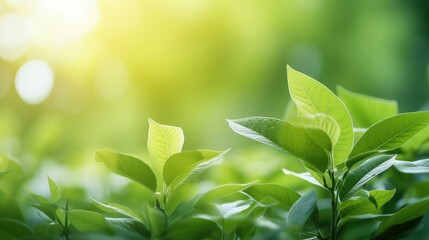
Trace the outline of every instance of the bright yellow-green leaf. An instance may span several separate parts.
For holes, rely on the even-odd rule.
[[[352,92],[341,87],[337,87],[339,98],[344,102],[348,109],[352,117],[355,127],[362,128],[367,128],[379,121],[397,114],[398,110],[397,102],[393,100],[387,100],[374,97],[362,94]]]
[[[149,119],[149,127],[148,144],[147,142],[149,152],[156,168],[161,177],[166,160],[172,155],[180,152],[184,143],[184,135],[182,129],[178,127],[163,125],[158,123],[151,119]]]
[[[208,150],[195,150],[193,151],[186,151],[175,154],[168,158],[165,164],[163,173],[164,181],[170,188],[174,188],[185,182],[189,181],[200,174],[203,171],[217,162],[222,159],[223,152]]]
[[[51,196],[51,202],[55,203],[61,199],[61,190],[58,184],[48,176],[49,187]]]
[[[351,118],[345,106],[335,94],[322,84],[308,76],[297,71],[288,66],[288,83],[290,94],[298,110],[298,115],[303,116],[309,115],[326,114],[333,118],[338,124],[340,128],[340,135],[336,144],[334,147],[334,161],[336,165],[338,165],[345,161],[352,147],[353,141],[353,127]]]

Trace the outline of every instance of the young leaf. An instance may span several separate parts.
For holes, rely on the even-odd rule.
[[[90,201],[97,207],[101,210],[106,212],[113,213],[118,213],[128,217],[136,220],[143,223],[143,220],[131,209],[125,206],[119,205],[121,204],[109,203],[104,203],[91,198],[90,197]]]
[[[323,187],[323,185],[316,180],[311,174],[306,172],[302,173],[296,173],[288,170],[284,168],[282,170],[284,174],[288,175],[292,175],[299,178],[304,180],[308,182],[317,186]]]
[[[423,160],[413,161],[404,161],[396,160],[394,163],[394,167],[399,171],[403,173],[409,173],[413,174],[424,173],[429,173],[429,159],[421,159]]]
[[[383,120],[373,125],[362,135],[353,148],[349,158],[368,152],[375,151],[387,151],[395,149],[399,147],[423,129],[429,124],[429,112],[413,112],[411,113],[406,113],[397,115]]]
[[[392,166],[395,160],[396,156],[392,155],[378,155],[380,156],[375,156],[368,159],[363,162],[360,166],[353,170],[348,173],[343,182],[339,191],[339,196],[342,201],[349,199],[355,192],[367,182],[379,174],[383,172]]]
[[[163,125],[158,123],[151,119],[149,119],[149,129],[148,144],[147,142],[149,152],[156,168],[158,172],[162,175],[164,165],[168,158],[174,154],[179,153],[182,149],[183,144],[184,140],[183,130],[178,127]]]
[[[380,224],[376,233],[376,239],[393,239],[393,237],[405,236],[401,233],[406,232],[410,229],[414,228],[429,209],[429,199],[423,201],[413,204],[407,206],[398,211],[389,218],[385,220]]]
[[[227,219],[232,216],[242,212],[249,208],[251,206],[252,202],[251,200],[237,200],[237,201],[221,204],[215,204],[216,207],[220,215],[223,219]]]
[[[55,203],[61,199],[61,190],[58,184],[48,176],[48,180],[49,186],[51,197],[51,202],[54,203]]]
[[[155,175],[149,166],[141,160],[133,156],[120,153],[110,149],[103,149],[97,151],[96,156],[96,160],[100,162],[104,162],[107,167],[117,174],[128,178],[136,182],[141,184],[145,187],[156,192],[157,182]]]
[[[282,121],[277,119],[260,117],[254,117],[252,118],[248,118],[233,120],[228,120],[229,124],[233,131],[239,134],[254,140],[279,149],[284,150],[299,158],[311,166],[316,170],[323,173],[327,169],[329,157],[324,149],[312,138],[306,128],[297,127],[290,123]],[[325,137],[329,139],[329,138],[325,133]],[[321,131],[321,135],[325,132]]]
[[[361,94],[352,92],[341,87],[337,88],[339,98],[343,101],[350,113],[354,122],[356,127],[361,128],[367,128],[379,121],[397,114],[398,110],[397,102],[393,100],[387,100]]]
[[[197,206],[205,204],[210,203],[220,198],[222,198],[238,192],[243,190],[254,184],[254,182],[250,182],[252,183],[240,184],[227,184],[219,186],[206,192],[202,195],[195,201],[194,206]]]
[[[317,202],[317,195],[315,191],[312,191],[302,196],[298,201],[297,200],[291,208],[288,215],[287,220],[288,227],[293,236],[298,237],[302,229],[312,213],[315,211]]]
[[[294,124],[296,126],[300,126],[308,128],[317,128],[322,130],[329,136],[332,146],[336,145],[337,142],[340,135],[340,128],[338,124],[335,120],[335,119],[328,115],[324,114],[317,114],[315,115],[311,115],[303,117],[298,117],[290,120],[290,122]],[[329,151],[332,151],[332,148],[328,148]]]
[[[82,210],[68,210],[68,219],[73,226],[80,232],[100,232],[112,233],[113,230],[107,221],[104,215],[100,214],[100,213]],[[61,209],[57,209],[57,214],[60,219],[65,219],[65,211]]]
[[[178,187],[181,183],[188,181],[220,160],[225,152],[221,152],[209,150],[196,150],[194,151],[186,151],[175,154],[168,158],[165,164],[163,174],[164,180],[166,184],[172,188]]]
[[[288,66],[287,70],[289,91],[293,101],[294,101],[297,106],[298,111],[298,115],[308,115],[325,114],[331,116],[339,125],[341,133],[337,143],[334,147],[334,160],[336,165],[338,165],[345,161],[350,152],[353,142],[353,129],[351,118],[345,106],[338,97],[322,84],[308,76],[297,71]]]

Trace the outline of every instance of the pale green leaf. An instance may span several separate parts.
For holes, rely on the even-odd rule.
[[[102,149],[97,151],[96,156],[96,160],[100,162],[104,162],[105,165],[115,173],[122,176],[126,177],[136,182],[141,184],[152,191],[156,191],[157,184],[157,180],[154,173],[148,165],[141,160],[136,157],[129,155],[120,153],[110,149]]]
[[[342,201],[349,199],[355,192],[367,182],[373,178],[386,170],[392,166],[395,160],[396,156],[392,155],[378,155],[380,156],[375,156],[367,159],[359,166],[355,169],[349,172],[343,181],[339,191],[339,196]]]
[[[418,222],[413,222],[413,220],[417,220],[427,213],[429,209],[429,199],[413,204],[407,206],[403,208],[395,213],[389,218],[383,221],[379,226],[376,235],[378,238],[375,239],[384,239],[383,236],[387,237],[388,236],[392,237],[393,233],[398,237],[401,232],[406,231],[410,228],[412,228],[416,226]],[[411,222],[413,224],[407,224]]]
[[[423,129],[429,124],[429,112],[414,112],[410,113],[399,114],[381,121],[373,125],[362,135],[353,148],[350,157],[353,157],[367,152],[376,151],[387,151],[395,149],[399,147]]]
[[[210,203],[219,199],[233,194],[243,190],[249,187],[255,183],[253,182],[249,183],[243,184],[227,184],[219,186],[206,192],[197,199],[194,204],[195,206],[199,206],[201,205]]]
[[[223,155],[225,152],[214,151],[210,150],[195,150],[193,151],[186,151],[175,154],[168,158],[165,164],[163,173],[164,181],[170,188],[174,188],[186,182],[191,180],[197,176],[202,172],[208,168],[221,160]]]
[[[322,84],[308,76],[297,71],[288,66],[287,70],[289,91],[291,96],[297,107],[299,116],[313,115],[320,114],[325,114],[330,116],[338,123],[341,133],[335,146],[334,147],[334,160],[336,165],[338,165],[345,161],[351,150],[353,142],[353,127],[351,118],[345,106],[335,94]]]
[[[291,234],[297,238],[301,232],[305,224],[311,215],[316,209],[317,199],[317,195],[315,191],[311,191],[303,196],[294,203],[289,212],[287,219],[288,228]]]
[[[215,204],[216,207],[220,215],[223,219],[227,219],[232,216],[240,213],[246,210],[251,206],[252,202],[251,200],[237,200],[237,201],[225,203],[223,204]]]
[[[195,186],[192,184],[188,184],[186,185],[182,185],[176,188],[171,190],[167,196],[165,211],[168,215],[172,214],[177,207],[181,204],[192,198],[197,192]]]
[[[284,150],[297,157],[309,165],[311,165],[313,170],[316,170],[322,173],[327,169],[329,157],[326,151],[316,142],[307,129],[295,126],[293,124],[276,119],[260,117],[255,117],[251,118],[247,118],[234,120],[228,120],[230,127],[237,133],[254,140],[279,149]],[[329,139],[329,138],[325,133],[325,137]],[[325,132],[320,131],[322,135]]]
[[[48,180],[49,186],[51,197],[51,202],[54,203],[55,203],[61,199],[61,190],[58,184],[48,176]]]
[[[131,209],[125,206],[119,204],[111,203],[104,202],[104,203],[91,198],[90,197],[90,201],[97,207],[101,210],[110,213],[118,213],[120,214],[136,220],[143,223],[143,219],[139,216]]]
[[[164,166],[168,158],[174,154],[181,152],[184,141],[184,137],[183,130],[178,127],[163,125],[158,123],[151,119],[149,119],[149,125],[148,144],[147,142],[149,152],[156,168],[160,175],[162,175]]]
[[[394,167],[399,171],[405,173],[417,174],[420,173],[429,173],[429,159],[421,159],[423,160],[411,161],[404,161],[396,160],[394,163]]]
[[[291,175],[297,177],[306,181],[317,186],[324,187],[324,186],[315,179],[311,174],[307,172],[301,173],[296,173],[288,170],[284,168],[282,170],[284,174],[289,175]]]
[[[337,88],[339,98],[343,101],[350,113],[352,117],[355,127],[362,128],[367,128],[379,121],[397,114],[398,110],[397,102],[393,100],[387,100],[352,92],[341,87]]]

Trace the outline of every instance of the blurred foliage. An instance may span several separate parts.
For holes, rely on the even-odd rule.
[[[356,92],[364,92],[373,96],[399,100],[400,112],[428,109],[428,100],[429,26],[428,3],[424,1],[338,1],[307,0],[269,1],[188,0],[176,1],[125,0],[121,1],[49,0],[0,0],[0,154],[0,217],[7,217],[33,224],[40,223],[40,214],[29,208],[27,204],[33,201],[28,191],[48,196],[47,175],[58,181],[69,200],[71,208],[94,209],[88,198],[106,199],[135,207],[144,196],[139,186],[112,175],[93,159],[97,148],[110,147],[125,152],[133,152],[147,160],[146,143],[148,125],[146,119],[150,117],[160,122],[182,127],[189,137],[184,148],[232,149],[221,164],[204,173],[201,177],[205,183],[200,191],[225,183],[258,181],[290,186],[302,193],[308,190],[306,183],[284,174],[279,170],[284,167],[300,172],[305,168],[282,153],[259,146],[234,135],[228,128],[225,118],[238,118],[251,115],[282,116],[288,101],[285,65],[289,65],[316,78],[331,89],[339,85]],[[49,64],[54,73],[54,86],[48,97],[42,102],[34,105],[24,102],[15,85],[16,74],[24,64],[38,58]],[[397,193],[409,202],[427,194],[417,187],[406,189],[406,184],[414,182],[423,187],[428,180],[426,176],[397,175],[392,169],[386,177],[386,184],[398,185],[407,191]],[[328,206],[320,207],[321,219],[329,218]],[[195,223],[206,227],[211,224],[201,220]],[[412,156],[427,156],[427,153],[416,153]],[[327,196],[325,192],[319,192],[319,197]],[[1,231],[0,236],[10,236]]]

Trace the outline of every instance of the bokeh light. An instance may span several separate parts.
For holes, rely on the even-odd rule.
[[[40,60],[33,60],[28,62],[21,66],[16,75],[15,86],[17,91],[19,95],[26,103],[31,104],[37,104],[42,102],[48,97],[52,90],[54,82],[54,75],[52,69],[48,63],[44,61]]]

